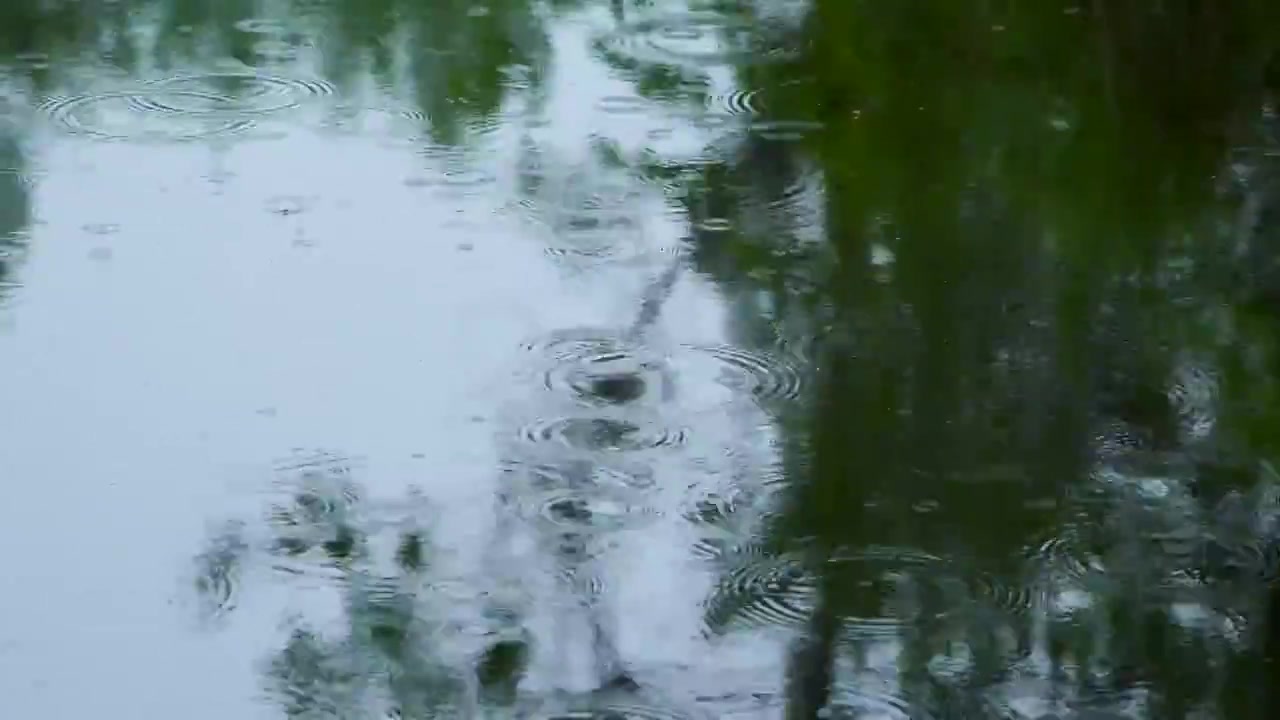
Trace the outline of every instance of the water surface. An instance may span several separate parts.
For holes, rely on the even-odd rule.
[[[1,505],[0,706],[18,716],[160,718],[1264,718],[1279,708],[1280,596],[1274,582],[1280,453],[1280,258],[1275,241],[1279,21],[1270,4],[1114,3],[963,6],[952,3],[332,0],[48,2],[10,0],[0,12],[0,456],[7,494]]]

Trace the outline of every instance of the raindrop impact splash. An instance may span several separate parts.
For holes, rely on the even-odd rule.
[[[523,349],[536,355],[533,374],[547,390],[571,397],[583,405],[593,407],[629,405],[644,401],[656,401],[670,397],[672,379],[664,358],[640,345],[627,341],[621,334],[584,329],[577,331],[565,331],[524,343]]]

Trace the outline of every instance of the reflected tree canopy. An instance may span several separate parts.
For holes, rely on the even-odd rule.
[[[856,619],[894,614],[904,625],[898,665],[905,694],[934,715],[994,716],[994,707],[961,709],[976,696],[1007,706],[997,687],[1043,672],[1065,707],[1135,690],[1153,717],[1180,717],[1233,696],[1221,652],[1257,653],[1266,625],[1260,579],[1271,575],[1275,442],[1275,247],[1263,218],[1275,205],[1269,156],[1276,42],[1274,10],[1262,3],[1219,8],[1186,3],[1098,3],[1084,9],[1020,3],[981,10],[938,3],[816,2],[805,19],[797,58],[740,69],[741,82],[765,97],[759,125],[768,128],[776,106],[796,132],[782,143],[774,132],[749,132],[729,158],[695,174],[687,204],[691,218],[732,214],[740,234],[698,238],[693,262],[753,304],[763,291],[774,309],[801,304],[798,337],[818,331],[812,403],[782,416],[788,482],[762,540],[770,554],[795,556],[807,570],[808,633],[794,651],[788,717],[814,717],[830,702],[858,714],[857,678],[836,658],[872,643]],[[760,201],[785,202],[802,160],[822,168],[825,244],[806,244],[800,228],[752,233]],[[890,578],[876,576],[859,557],[871,545],[924,549],[968,577],[969,587],[942,582],[931,565]],[[1224,623],[1246,622],[1251,639],[1225,652],[1221,631],[1170,619],[1191,603]],[[994,589],[1029,581],[1035,593],[1018,612],[992,606]],[[1030,579],[1014,548],[1062,553]],[[768,584],[734,606],[711,605],[717,622],[778,591]],[[1269,713],[1256,691],[1236,711]],[[931,665],[957,657],[964,661],[942,676]],[[768,331],[747,327],[743,339],[767,337]]]
[[[145,81],[216,65],[219,87],[183,92],[249,95],[244,78],[309,60],[344,99],[376,87],[394,97],[435,143],[463,148],[507,121],[516,103],[529,121],[540,115],[556,49],[550,37],[556,19],[583,13],[589,55],[704,143],[692,152],[664,152],[673,131],[626,143],[601,127],[580,159],[564,161],[529,135],[511,164],[520,196],[563,242],[593,243],[639,230],[636,183],[657,190],[688,226],[683,260],[727,299],[736,339],[763,357],[782,352],[806,362],[789,392],[755,399],[777,434],[779,481],[755,484],[751,521],[735,524],[734,507],[718,508],[708,523],[731,526],[709,554],[720,575],[704,604],[708,643],[781,627],[790,632],[785,695],[772,709],[796,720],[823,717],[1271,717],[1280,710],[1280,593],[1275,582],[1280,446],[1280,124],[1280,4],[1105,0],[1089,3],[814,0],[809,3],[701,3],[692,12],[646,2],[336,0],[76,3],[11,0],[0,7],[0,68],[34,98],[77,92],[86,66]],[[280,572],[321,576],[339,591],[343,619],[331,633],[301,621],[266,667],[267,685],[290,717],[358,717],[376,707],[405,718],[455,716],[481,706],[512,707],[534,650],[515,617],[484,618],[483,642],[468,645],[447,595],[433,573],[434,540],[407,503],[399,526],[361,508],[358,491],[330,469],[304,478],[259,532],[235,525],[198,556],[198,587],[213,616],[229,610],[246,556],[267,556]],[[13,277],[31,215],[27,166],[16,128],[0,125],[0,301]],[[673,274],[660,281],[628,340],[636,341],[670,291]],[[614,405],[636,401],[645,388],[617,383]]]
[[[3,302],[10,284],[18,282],[15,276],[17,267],[23,259],[27,242],[26,233],[31,221],[30,210],[28,167],[15,128],[0,127],[0,307]]]
[[[15,0],[0,11],[0,58],[28,79],[40,93],[69,92],[90,74],[149,79],[217,69],[226,80],[215,89],[237,99],[255,88],[243,78],[255,70],[267,73],[317,61],[322,74],[356,102],[372,88],[389,90],[411,116],[422,117],[433,141],[461,145],[470,129],[482,131],[495,122],[510,94],[537,91],[550,54],[541,19],[529,0],[494,0],[490,2],[418,2],[414,0],[378,0],[370,3],[344,0],[231,0],[131,0],[109,3],[32,0]],[[79,63],[53,65],[49,58],[79,58]]]
[[[204,618],[213,620],[234,609],[247,568],[266,557],[273,571],[305,581],[320,581],[338,588],[342,619],[336,627],[303,615],[294,619],[283,647],[264,663],[265,688],[290,718],[373,717],[423,718],[456,717],[465,710],[471,681],[460,671],[457,659],[448,657],[448,646],[457,644],[457,630],[448,620],[436,588],[442,579],[432,561],[436,551],[422,522],[431,512],[411,496],[392,513],[382,512],[365,500],[347,459],[326,452],[296,457],[281,473],[280,503],[273,503],[260,523],[232,522],[214,534],[207,549],[196,560],[195,588]],[[522,671],[520,644],[508,640],[491,642],[476,673],[480,688],[511,686]]]

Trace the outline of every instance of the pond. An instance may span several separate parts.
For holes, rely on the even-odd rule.
[[[830,718],[871,719],[1272,718],[1280,707],[1280,14],[1269,2],[878,3],[838,0],[6,0],[0,14],[0,523],[0,715],[59,718]]]

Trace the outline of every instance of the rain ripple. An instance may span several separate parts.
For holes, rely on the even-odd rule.
[[[324,453],[309,455],[300,455],[278,466],[277,471],[281,477],[277,484],[285,499],[273,505],[268,517],[274,539],[270,550],[277,560],[276,570],[295,575],[319,574],[332,577],[340,574],[342,564],[356,557],[363,549],[364,538],[357,517],[361,496],[351,479],[352,466],[349,459]]]
[[[244,114],[268,114],[296,108],[309,99],[334,94],[335,87],[323,80],[289,77],[250,71],[237,72],[214,72],[177,76],[157,80],[148,84],[161,91],[157,93],[143,92],[133,96],[137,104],[144,109],[181,113],[205,112],[206,108],[184,102],[184,93],[209,93],[231,98],[236,112]]]
[[[534,499],[537,515],[545,522],[560,529],[591,533],[621,530],[649,522],[657,517],[657,511],[641,502],[635,494],[599,487],[586,489],[562,489],[543,494]]]
[[[227,524],[212,540],[208,548],[196,558],[195,589],[200,602],[202,618],[213,620],[230,612],[235,609],[243,564],[250,547],[243,536],[244,528],[243,523],[233,522]]]
[[[568,703],[569,707],[561,710],[544,713],[540,712],[532,716],[540,720],[690,720],[691,716],[674,709],[644,702],[643,697],[612,699],[608,697],[592,697],[581,701]]]
[[[657,391],[664,395],[669,393],[669,370],[660,356],[613,333],[585,329],[556,333],[524,343],[521,348],[538,356],[534,371],[546,389],[566,393],[582,404],[589,406],[614,406],[630,404],[650,397]]]
[[[980,608],[996,605],[996,612],[1022,611],[1030,606],[1030,593],[1010,589],[986,574],[969,581],[943,569],[943,558],[916,550],[890,547],[871,547],[827,559],[827,565],[844,566],[832,571],[847,577],[851,572],[859,575],[859,585],[877,593],[891,610],[882,616],[847,617],[842,635],[849,640],[897,634],[912,617],[923,614],[936,619],[956,613],[958,604]],[[816,605],[817,577],[798,557],[745,552],[725,576],[706,605],[707,632],[720,634],[732,626],[762,627],[766,626],[803,627]]]
[[[707,106],[709,110],[721,110],[733,115],[755,115],[762,111],[763,107],[760,90],[736,90],[726,93],[707,96]]]
[[[588,534],[622,529],[646,522],[657,515],[656,510],[645,504],[646,492],[654,486],[651,473],[624,469],[593,462],[571,462],[544,464],[512,469],[519,471],[529,485],[517,495],[522,498],[518,501],[526,516],[534,516],[560,530]]]
[[[668,428],[656,422],[621,416],[568,416],[536,420],[521,427],[519,433],[521,438],[530,443],[555,443],[574,449],[586,451],[629,452],[658,449],[683,445],[687,439],[685,430]]]
[[[613,702],[608,702],[602,704],[587,716],[597,720],[685,720],[690,716],[669,709],[635,703]]]
[[[792,400],[799,397],[804,388],[800,359],[784,352],[772,352],[754,351],[727,345],[692,345],[688,348],[705,361],[709,361],[716,366],[715,375],[720,383],[732,390],[748,394],[761,402]]]
[[[768,29],[760,27],[759,22],[746,18],[736,18],[713,12],[690,12],[646,19],[624,24],[595,40],[594,46],[610,63],[620,67],[635,68],[639,66],[680,63],[704,69],[709,66],[733,64],[761,64],[784,60],[793,54],[790,50],[772,43],[768,38]]]
[[[109,140],[158,141],[179,142],[243,132],[253,127],[256,120],[263,116],[298,107],[309,98],[333,94],[334,88],[326,82],[246,71],[204,73],[171,77],[148,82],[134,89],[49,98],[36,108],[70,134]]]
[[[927,720],[931,716],[923,714],[923,709],[915,707],[904,698],[893,695],[874,693],[867,693],[854,690],[846,692],[842,698],[834,699],[828,708],[825,716],[831,720],[855,720],[863,718],[875,718],[879,720]]]
[[[53,123],[69,134],[104,140],[120,140],[174,142],[190,141],[243,132],[253,127],[252,118],[237,117],[229,111],[235,106],[231,98],[211,93],[186,90],[170,90],[148,94],[152,101],[162,96],[182,99],[173,101],[193,106],[203,103],[205,112],[182,112],[166,109],[162,106],[151,107],[141,102],[136,92],[114,92],[51,98],[37,106],[37,110],[50,118]],[[214,108],[220,108],[228,112],[214,112]]]
[[[813,578],[796,559],[762,556],[753,562],[734,568],[721,582],[708,604],[708,624],[714,633],[734,622],[744,623],[750,626],[802,626],[812,608],[815,585]]]
[[[634,259],[645,254],[642,222],[634,208],[636,193],[632,188],[603,188],[589,193],[572,188],[554,201],[545,204],[533,203],[534,216],[549,232],[547,253],[554,257],[563,257],[587,261],[624,261]]]

